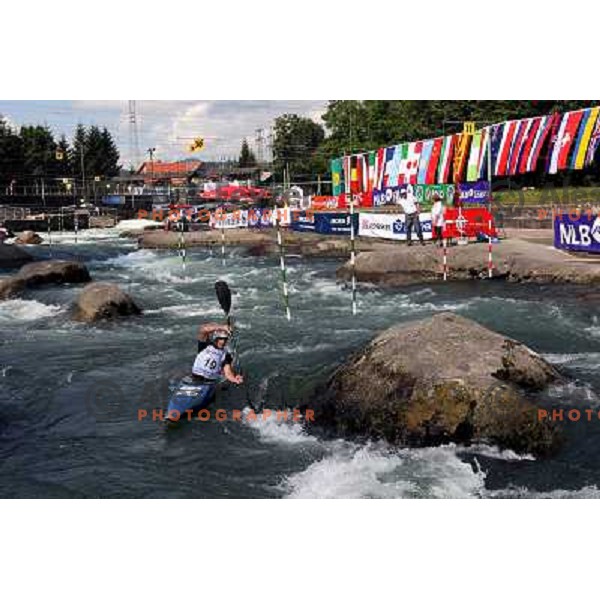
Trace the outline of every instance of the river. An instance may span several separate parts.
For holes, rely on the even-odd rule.
[[[194,355],[197,325],[223,316],[214,294],[214,281],[224,279],[232,288],[240,361],[250,380],[247,388],[230,389],[219,396],[218,405],[228,411],[245,408],[247,391],[273,408],[288,404],[381,330],[393,324],[450,309],[528,344],[570,377],[573,382],[548,389],[539,400],[543,406],[600,410],[600,323],[596,310],[577,301],[574,288],[492,282],[440,283],[386,291],[367,286],[359,288],[358,314],[352,317],[350,290],[335,281],[336,260],[290,258],[288,274],[292,320],[287,322],[281,301],[279,260],[272,257],[247,257],[241,248],[228,248],[223,260],[219,250],[195,249],[188,251],[186,270],[176,252],[137,250],[135,243],[110,231],[89,230],[75,239],[69,234],[53,235],[54,246],[41,245],[30,250],[37,258],[75,258],[85,262],[94,280],[119,283],[144,308],[144,316],[96,326],[72,322],[68,313],[79,286],[54,286],[32,291],[25,298],[0,302],[0,497],[272,498],[419,498],[600,497],[600,421],[564,423],[566,441],[562,450],[552,459],[536,459],[486,445],[466,448],[454,445],[420,449],[394,448],[382,442],[361,443],[306,432],[301,422],[231,420],[183,423],[169,430],[151,418],[138,419],[138,409],[164,408],[170,383],[190,368]]]

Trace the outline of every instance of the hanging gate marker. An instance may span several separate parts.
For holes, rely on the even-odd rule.
[[[279,215],[279,209],[276,207],[276,217],[277,239],[280,257],[280,267],[282,282],[282,287],[284,303],[286,313],[286,317],[288,321],[292,320],[289,305],[289,295],[287,281],[285,262],[285,256],[281,231]]]
[[[186,267],[186,251],[184,231],[184,223],[180,222],[179,250],[180,255],[182,259],[182,268],[185,273]]]
[[[51,220],[49,214],[47,217],[47,226],[48,240],[50,253],[51,259],[53,256],[52,244],[51,229]]]
[[[74,212],[74,226],[75,240],[75,244],[78,244],[78,219],[76,214]]]
[[[351,275],[351,290],[352,314],[357,315],[356,288],[355,246],[354,223],[354,205],[351,191],[349,188],[351,184],[351,157],[347,156],[347,175],[348,173],[346,192],[346,196],[350,209],[350,253]]]

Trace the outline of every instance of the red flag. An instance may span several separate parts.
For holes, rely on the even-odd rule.
[[[514,139],[517,123],[516,121],[510,121],[505,128],[504,134],[501,142],[496,169],[496,176],[502,176],[506,175],[508,164],[508,160],[510,152]]]
[[[515,139],[509,158],[507,173],[508,175],[512,175],[516,174],[518,163],[518,161],[525,137],[530,127],[530,119],[524,119],[518,123]]]
[[[584,111],[577,111],[570,114],[567,119],[564,133],[562,139],[557,142],[561,144],[558,157],[558,169],[565,169],[569,165],[567,164],[569,152],[575,140],[578,128],[584,115]]]
[[[518,172],[522,174],[527,172],[527,162],[537,133],[540,126],[542,122],[542,117],[534,118],[531,126],[527,136],[524,142]]]
[[[426,173],[426,177],[425,184],[436,184],[436,174],[441,152],[443,142],[443,138],[436,138],[434,141]]]

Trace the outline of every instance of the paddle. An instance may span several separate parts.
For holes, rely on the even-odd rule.
[[[242,367],[239,360],[239,352],[238,354],[233,334],[232,319],[230,314],[232,301],[231,292],[228,284],[224,281],[217,281],[215,284],[215,290],[218,302],[225,314],[227,320],[227,324],[231,330],[233,350],[237,364],[238,370],[244,377],[244,385],[246,389],[246,400],[251,409],[257,412],[262,412],[262,405],[257,411],[255,408],[250,398],[249,388],[247,375],[243,371]]]

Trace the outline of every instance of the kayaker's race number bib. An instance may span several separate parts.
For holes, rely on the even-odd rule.
[[[207,359],[204,364],[205,368],[206,368],[211,371],[215,371],[217,366],[217,362],[215,359],[207,358]]]
[[[210,379],[217,378],[220,376],[222,367],[226,353],[226,351],[209,346],[197,355],[192,371],[193,373]]]

